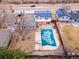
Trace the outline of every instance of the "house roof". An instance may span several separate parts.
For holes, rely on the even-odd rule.
[[[79,19],[79,13],[69,13],[72,17],[70,18],[75,20]]]
[[[61,17],[66,16],[70,17],[70,20],[72,20],[72,19],[76,21],[78,21],[79,17],[79,13],[78,12],[76,13],[71,12],[71,13],[66,12],[64,9],[58,9],[56,12],[58,17],[60,18]]]
[[[52,15],[50,11],[36,11],[35,14],[37,17],[52,17]]]
[[[58,17],[61,17],[66,16],[70,17],[72,16],[63,9],[58,9],[56,12]]]

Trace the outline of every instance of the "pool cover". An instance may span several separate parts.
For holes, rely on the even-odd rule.
[[[56,47],[56,44],[54,36],[52,29],[41,29],[41,36],[42,46],[47,46],[45,45],[54,46]]]

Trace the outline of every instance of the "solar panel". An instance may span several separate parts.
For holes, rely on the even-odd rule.
[[[41,17],[51,17],[52,16],[50,11],[36,11],[35,14],[36,16]]]

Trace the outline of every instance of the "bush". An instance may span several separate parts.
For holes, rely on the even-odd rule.
[[[6,24],[1,24],[0,22],[0,29],[4,29],[8,27],[7,26]]]
[[[0,59],[27,59],[26,54],[22,51],[19,49],[17,49],[11,50],[5,47],[4,49],[4,47],[0,47]]]

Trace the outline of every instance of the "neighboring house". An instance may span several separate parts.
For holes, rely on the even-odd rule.
[[[68,21],[75,22],[79,22],[79,12],[73,12],[73,11],[69,13],[67,12],[63,9],[59,9],[55,12],[57,13],[58,20],[63,21]]]
[[[35,14],[35,21],[40,22],[47,21],[45,22],[50,22],[52,20],[52,16],[51,11],[36,11]]]
[[[75,22],[79,22],[79,13],[78,12],[76,13],[70,12],[72,13],[68,13],[73,17],[71,17],[71,21]]]
[[[60,21],[69,21],[71,19],[71,15],[64,10],[65,9],[58,9],[56,12],[57,16]]]

